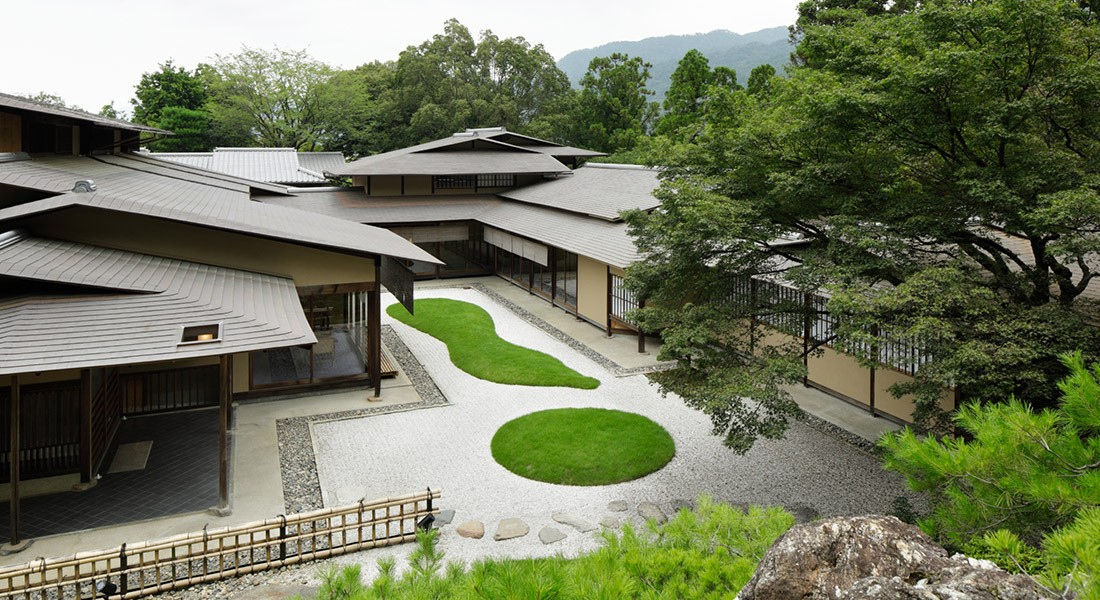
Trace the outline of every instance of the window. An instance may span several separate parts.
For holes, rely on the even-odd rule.
[[[478,175],[477,180],[477,188],[515,187],[515,176],[508,174],[489,174],[487,175]]]
[[[433,189],[463,189],[475,187],[475,176],[471,175],[442,175],[433,177]]]
[[[181,340],[178,345],[185,345],[207,343],[220,342],[222,337],[222,323],[210,324],[190,326],[182,327]]]

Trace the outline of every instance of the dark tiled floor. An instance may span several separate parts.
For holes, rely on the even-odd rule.
[[[121,424],[115,443],[101,467],[102,477],[96,486],[85,492],[67,492],[21,499],[21,535],[26,538],[77,531],[145,519],[203,510],[217,505],[218,499],[219,428],[217,408],[131,418]],[[145,470],[107,474],[117,444],[153,440]],[[5,500],[0,506],[0,539],[9,539],[10,503]]]

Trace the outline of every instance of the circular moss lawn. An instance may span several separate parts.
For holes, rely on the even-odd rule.
[[[555,409],[532,413],[506,423],[495,434],[491,443],[492,453],[496,461],[510,471],[528,479],[559,484],[584,486],[603,485],[633,480],[658,470],[668,463],[675,455],[675,446],[671,437],[660,425],[641,415],[608,409],[586,408],[582,409]]]

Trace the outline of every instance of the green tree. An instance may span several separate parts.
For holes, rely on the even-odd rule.
[[[581,81],[581,89],[576,105],[574,142],[584,147],[606,152],[629,149],[633,147],[641,137],[647,134],[654,123],[658,112],[657,104],[648,99],[654,93],[646,87],[650,76],[651,65],[640,58],[614,52],[610,57],[594,57]]]
[[[384,128],[392,132],[388,150],[446,136],[469,127],[501,126],[520,132],[544,134],[559,138],[564,123],[556,116],[568,109],[573,94],[566,75],[557,67],[552,56],[540,45],[532,45],[522,37],[501,39],[486,29],[476,42],[468,29],[454,18],[445,23],[443,33],[402,52],[395,66],[391,90],[382,96]]]
[[[121,119],[122,117],[117,109],[114,105],[113,99],[110,103],[103,105],[98,113],[99,115],[107,118],[116,119]]]
[[[776,75],[776,70],[771,64],[764,64],[756,67],[751,71],[747,84],[747,88],[748,93],[753,95],[770,94],[771,90],[771,81]]]
[[[912,488],[928,494],[933,511],[920,522],[922,528],[955,550],[978,546],[998,548],[1015,557],[1039,554],[1033,549],[1044,545],[1047,556],[1029,567],[1034,572],[1045,571],[1047,584],[1061,589],[1068,574],[1079,584],[1086,582],[1094,597],[1100,594],[1100,535],[1085,536],[1086,532],[1100,530],[1100,364],[1087,368],[1080,353],[1063,356],[1070,375],[1060,382],[1061,402],[1056,408],[1035,412],[1016,399],[1003,404],[970,404],[959,411],[954,420],[965,437],[938,439],[918,436],[910,430],[884,438],[880,443],[886,452],[886,467],[904,475]]]
[[[75,105],[68,105],[61,96],[43,91],[41,91],[35,94],[26,96],[25,97],[29,100],[58,108],[64,108],[74,110],[83,110]]]
[[[210,132],[210,114],[204,110],[194,110],[183,107],[169,106],[162,110],[159,119],[159,127],[173,132],[174,135],[154,142],[155,150],[163,152],[190,152],[209,151],[212,147]]]
[[[968,4],[937,0],[906,12],[867,16],[840,25],[808,25],[798,51],[810,59],[786,78],[772,78],[770,95],[735,94],[725,106],[721,126],[709,127],[688,150],[670,156],[660,211],[630,218],[641,247],[650,257],[630,272],[632,285],[652,299],[638,317],[645,326],[665,329],[664,357],[680,360],[685,378],[700,385],[699,400],[715,417],[715,428],[738,442],[781,428],[790,404],[768,384],[758,392],[722,383],[740,381],[739,367],[789,381],[806,353],[826,343],[861,356],[869,365],[878,361],[875,330],[918,343],[931,355],[911,385],[893,387],[894,393],[916,393],[919,424],[932,429],[944,423],[938,403],[945,387],[957,386],[965,397],[997,401],[1011,395],[1039,407],[1049,403],[1062,370],[1057,354],[1080,347],[1088,357],[1100,356],[1100,339],[1089,315],[1093,305],[1083,295],[1095,274],[1100,216],[1100,54],[1100,26],[1075,3],[1062,0],[985,0]],[[814,318],[804,306],[730,301],[732,283],[750,278],[779,278],[806,292],[827,288],[833,297],[828,309],[840,326],[819,336],[808,348],[796,344],[759,353],[760,321]],[[741,414],[774,416],[764,428]],[[758,402],[750,405],[732,394],[739,390]],[[716,356],[733,352],[740,361]]]
[[[320,150],[326,124],[322,118],[326,112],[324,87],[334,73],[330,67],[314,59],[304,50],[263,50],[244,47],[240,53],[226,56],[217,55],[211,65],[201,65],[199,70],[209,90],[209,100],[206,106],[211,115],[217,145],[231,145],[275,147],[289,147],[304,151]]]
[[[134,89],[134,97],[129,101],[133,107],[133,122],[164,128],[160,122],[162,113],[166,107],[179,107],[190,110],[202,110],[207,100],[206,86],[196,71],[191,71],[174,65],[172,59],[160,64],[157,71],[143,73],[141,79]]]
[[[320,144],[327,150],[340,151],[348,156],[363,156],[390,149],[389,140],[393,134],[387,129],[385,95],[392,89],[394,74],[394,63],[373,62],[358,66],[354,69],[336,72],[322,88],[323,110],[321,119],[325,125]]]
[[[669,135],[685,127],[698,126],[701,120],[704,101],[713,82],[714,75],[710,68],[708,59],[698,50],[693,49],[688,51],[678,64],[677,69],[671,74],[671,82],[663,103],[664,113],[658,122],[656,129],[659,134]]]

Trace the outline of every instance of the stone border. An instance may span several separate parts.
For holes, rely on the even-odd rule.
[[[333,413],[278,419],[276,424],[285,512],[290,514],[323,508],[323,500],[319,480],[311,430],[311,425],[318,422],[393,413],[447,405],[449,402],[429,375],[391,326],[383,325],[381,332],[382,341],[422,399],[418,403],[388,405]]]

